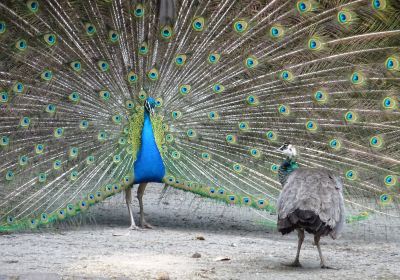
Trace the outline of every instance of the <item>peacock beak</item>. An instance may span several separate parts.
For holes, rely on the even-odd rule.
[[[154,108],[151,108],[150,110],[151,116],[154,116],[155,115],[155,111]]]

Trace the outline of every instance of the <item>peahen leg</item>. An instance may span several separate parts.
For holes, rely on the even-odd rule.
[[[301,267],[301,265],[299,261],[300,252],[302,244],[303,243],[305,234],[303,229],[297,229],[298,233],[298,244],[296,257],[294,261],[290,266],[297,267]]]
[[[140,224],[139,222],[140,227],[145,228],[151,229],[152,227],[150,224],[146,223],[144,216],[143,201],[143,197],[145,189],[147,185],[147,183],[141,183],[138,188],[137,195],[139,201],[140,211]]]
[[[127,206],[131,221],[131,225],[129,229],[135,230],[138,229],[138,228],[135,223],[133,215],[131,203],[132,203],[132,187],[133,186],[129,187],[125,190],[125,194],[126,202]]]
[[[322,254],[322,251],[319,243],[320,239],[320,235],[315,235],[314,238],[314,242],[317,247],[319,253],[321,264],[320,262],[321,268],[331,269],[331,267],[325,265],[325,260]]]

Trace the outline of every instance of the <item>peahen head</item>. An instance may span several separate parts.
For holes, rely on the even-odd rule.
[[[292,144],[286,143],[281,146],[281,147],[276,150],[279,151],[285,155],[286,155],[288,159],[292,159],[297,156],[297,151],[295,147]]]
[[[155,112],[154,108],[156,107],[156,103],[155,99],[151,98],[153,97],[148,97],[145,101],[144,103],[144,107],[146,111],[152,115],[154,115]]]

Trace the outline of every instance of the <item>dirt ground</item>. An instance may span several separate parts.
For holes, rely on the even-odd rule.
[[[385,226],[377,226],[361,223],[348,225],[341,239],[337,240],[326,238],[322,240],[322,249],[328,264],[336,269],[320,269],[317,249],[312,244],[312,236],[307,236],[301,255],[302,268],[293,268],[285,266],[295,258],[297,239],[296,233],[283,237],[265,224],[265,219],[259,212],[224,205],[175,190],[169,190],[164,198],[160,200],[161,186],[155,184],[148,187],[145,196],[146,219],[156,227],[151,230],[128,231],[129,218],[122,196],[118,196],[97,206],[84,216],[71,222],[35,232],[5,235],[0,236],[0,279],[180,279],[312,279],[400,279],[400,256],[399,225]],[[273,220],[277,217],[261,214]],[[134,203],[136,213],[138,209],[136,199]]]

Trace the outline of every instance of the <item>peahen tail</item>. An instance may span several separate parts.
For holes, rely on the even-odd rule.
[[[373,213],[399,217],[400,133],[399,91],[400,71],[400,4],[394,0],[275,1],[245,0],[200,1],[179,0],[139,1],[117,0],[59,1],[55,0],[21,1],[5,0],[0,5],[0,232],[32,228],[74,215],[120,191],[134,180],[132,169],[142,142],[144,100],[150,96],[156,99],[156,114],[151,121],[156,143],[166,169],[164,182],[172,186],[226,202],[274,212],[277,198],[281,188],[277,175],[282,156],[275,149],[283,142],[294,143],[301,152],[298,165],[333,170],[343,178],[346,202],[355,209],[349,220],[361,219]]]

